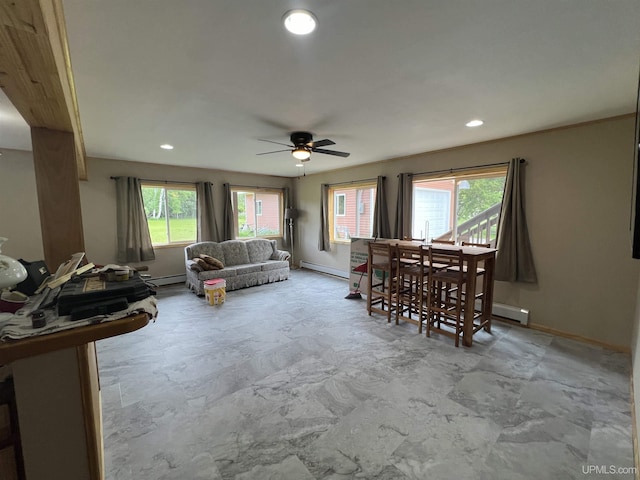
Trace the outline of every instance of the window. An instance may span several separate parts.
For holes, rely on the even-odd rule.
[[[345,216],[346,212],[346,194],[342,193],[336,193],[335,196],[335,215],[338,216]]]
[[[497,233],[497,225],[501,208],[507,168],[503,167],[472,171],[467,171],[436,177],[423,176],[413,178],[412,233],[413,238],[424,238],[428,241],[432,239],[453,239],[459,242],[464,241],[495,244]]]
[[[376,192],[376,184],[365,184],[329,187],[329,211],[333,213],[329,220],[330,241],[340,243],[348,243],[352,237],[371,237],[373,226],[373,214]]]
[[[179,244],[187,244],[195,242],[197,237],[197,223],[196,212],[197,206],[195,186],[183,185],[162,185],[143,183],[141,187],[146,217],[149,228],[152,244],[156,246]]]
[[[234,212],[235,238],[273,237],[282,236],[282,190],[274,189],[235,188],[231,188]]]

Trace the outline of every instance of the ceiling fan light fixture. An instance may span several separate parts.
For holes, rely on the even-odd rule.
[[[300,147],[296,147],[292,152],[293,157],[297,159],[298,160],[304,161],[309,159],[311,154],[311,153],[308,148]]]
[[[294,9],[286,12],[283,18],[283,22],[286,29],[290,32],[297,35],[306,35],[311,33],[316,29],[317,23],[316,17],[309,11],[300,9]]]

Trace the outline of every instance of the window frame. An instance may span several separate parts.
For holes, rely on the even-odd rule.
[[[411,226],[412,236],[414,236],[414,224],[416,211],[415,198],[416,184],[421,182],[443,180],[443,181],[452,180],[456,183],[452,194],[453,202],[451,220],[453,236],[453,240],[458,240],[458,217],[457,213],[459,208],[459,184],[464,180],[475,180],[485,178],[494,178],[503,176],[506,182],[508,170],[508,164],[487,167],[469,168],[464,168],[457,171],[454,169],[450,171],[430,174],[428,173],[414,175],[412,179],[412,196],[411,203],[412,211]],[[431,241],[431,238],[438,238],[430,234],[428,238],[424,237],[426,241]],[[504,202],[504,190],[501,203]]]
[[[346,216],[346,194],[342,193],[334,193],[334,205],[335,209],[334,212],[334,216],[338,216],[342,217]],[[342,208],[342,212],[338,211],[340,210],[340,205]],[[341,202],[337,199],[341,198],[342,200]]]
[[[141,191],[145,188],[160,188],[165,190],[164,201],[166,234],[168,243],[154,243],[151,237],[151,228],[148,223],[149,219],[145,213],[145,219],[150,232],[150,236],[153,248],[163,249],[162,248],[184,247],[197,242],[198,228],[197,205],[198,199],[196,185],[192,184],[164,182],[150,181],[140,181]],[[169,208],[167,191],[174,190],[189,191],[195,194],[196,209],[195,214],[195,238],[191,240],[187,240],[171,241],[170,218],[167,213]]]
[[[239,240],[247,240],[255,238],[277,239],[283,237],[284,233],[284,210],[283,206],[284,198],[284,189],[280,188],[264,187],[251,187],[235,186],[231,185],[230,189],[231,193],[233,209],[234,239]],[[253,194],[254,198],[254,213],[256,218],[264,215],[262,200],[257,199],[258,194],[274,194],[278,195],[278,219],[277,223],[278,227],[278,233],[271,235],[258,235],[258,229],[257,220],[255,231],[253,236],[240,236],[240,231],[238,205],[238,193]],[[261,205],[261,210],[258,214],[256,206],[259,201]]]
[[[356,191],[366,189],[373,190],[371,197],[371,211],[368,213],[371,218],[371,224],[370,229],[373,229],[373,211],[376,197],[375,192],[377,188],[377,183],[374,179],[373,181],[357,182],[346,184],[329,185],[327,194],[328,198],[328,211],[331,212],[328,223],[330,243],[341,244],[351,244],[351,237],[347,238],[339,238],[335,235],[336,229],[336,218],[344,218],[348,216],[348,210],[346,194],[336,192],[347,190],[352,190]],[[336,196],[338,196],[344,197],[344,214],[337,214]],[[356,215],[361,215],[360,210],[360,206],[357,202],[355,208]],[[371,237],[371,233],[367,236],[363,236],[365,239]]]

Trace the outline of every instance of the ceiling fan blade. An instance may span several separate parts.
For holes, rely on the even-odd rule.
[[[260,141],[267,142],[280,145],[286,146],[292,148],[294,148],[294,146],[292,145],[282,143],[269,140],[263,139],[257,139]]]
[[[289,149],[285,149],[283,150],[272,151],[268,152],[258,153],[255,155],[264,155],[276,153],[283,152],[288,152],[292,151]]]
[[[350,156],[350,153],[331,150],[322,149],[312,148],[312,151],[318,153],[326,154],[331,155],[343,157],[345,158]]]
[[[322,139],[324,140],[315,141],[310,145],[312,148],[319,147],[327,146],[331,145],[335,145],[335,142],[332,141],[328,139]]]

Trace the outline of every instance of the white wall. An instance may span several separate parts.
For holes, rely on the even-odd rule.
[[[331,253],[317,250],[319,222],[318,204],[321,184],[368,179],[385,174],[391,224],[394,223],[398,173],[417,173],[503,162],[515,157],[526,158],[526,207],[534,258],[539,280],[536,285],[496,283],[495,301],[529,309],[532,323],[607,343],[629,348],[635,308],[640,263],[631,259],[629,225],[633,160],[634,118],[628,116],[605,121],[425,154],[299,178],[296,182],[297,206],[303,213],[298,223],[300,239],[295,257],[305,261],[347,271],[349,246],[333,243]]]
[[[40,219],[36,191],[36,184],[33,158],[31,152],[3,149],[3,154],[0,158],[0,237],[5,237],[9,239],[2,247],[2,253],[17,259],[22,258],[29,261],[44,259]]]

